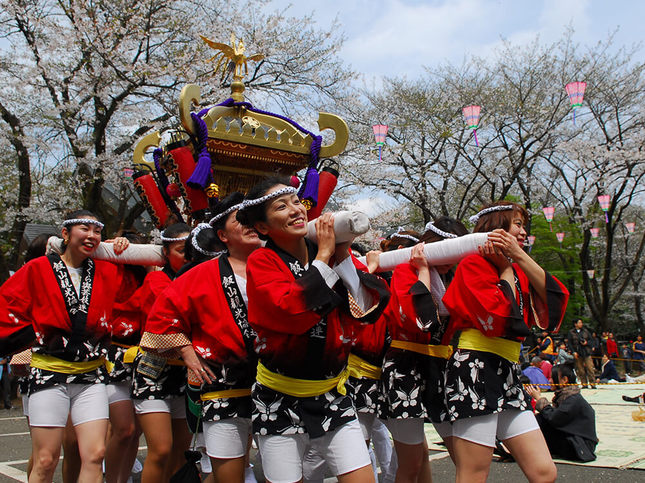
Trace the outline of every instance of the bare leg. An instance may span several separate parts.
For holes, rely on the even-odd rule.
[[[454,464],[455,460],[454,450],[453,441],[453,436],[449,436],[443,439],[451,459]]]
[[[215,478],[215,481],[219,482],[244,483],[245,466],[246,468],[245,460],[245,456],[237,458],[224,459],[216,458],[210,458],[213,469],[213,474]]]
[[[155,412],[138,415],[138,419],[146,439],[148,449],[142,472],[141,479],[141,483],[162,483],[166,481],[165,470],[170,458],[173,442],[173,437],[171,423],[171,417],[169,413],[161,412]]]
[[[553,462],[541,430],[534,430],[503,441],[530,482],[533,483],[552,482],[556,480],[557,474],[557,469]]]
[[[125,483],[130,473],[136,454],[136,446],[133,454],[132,451],[132,441],[138,438],[136,427],[134,409],[131,400],[122,400],[109,405],[111,430],[109,438],[106,446],[105,461],[105,465],[106,469],[105,476],[107,483]],[[122,480],[124,474],[128,475]]]
[[[63,438],[64,427],[31,427],[33,467],[29,474],[29,483],[51,482],[60,456],[60,450]]]
[[[432,483],[431,466],[429,458],[429,452],[427,440],[424,436],[424,450],[423,454],[422,463],[419,475],[417,479],[417,483]]]
[[[74,428],[77,435],[79,452],[81,461],[81,467],[78,479],[78,483],[99,483],[103,482],[102,464],[105,453],[105,443],[108,425],[108,419],[101,419],[80,424]]]
[[[177,471],[178,471],[185,462],[184,452],[190,447],[192,437],[185,418],[180,419],[172,419],[172,426],[173,442],[171,456],[171,460],[169,468],[168,477],[172,476]]]
[[[423,443],[412,445],[402,443],[395,440],[394,445],[397,456],[398,463],[398,467],[395,480],[395,483],[416,483],[422,470],[424,455],[427,460],[427,450]]]
[[[64,435],[62,444],[64,457],[63,456],[62,474],[64,483],[76,483],[79,477],[81,466],[81,459],[78,446],[77,436],[70,419],[68,416],[67,424],[64,431]]]
[[[374,483],[374,473],[371,464],[341,475],[337,475],[338,483]]]
[[[456,472],[456,483],[485,483],[488,476],[493,453],[493,448],[475,443],[464,439],[453,436],[453,448],[455,456]]]

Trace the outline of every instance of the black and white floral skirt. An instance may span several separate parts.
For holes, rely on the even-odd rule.
[[[421,362],[426,356],[410,351],[394,348],[389,348],[385,356],[382,370],[381,383],[385,401],[379,416],[383,419],[427,418],[427,413],[423,397],[424,392],[426,388],[427,374],[426,366]]]
[[[108,349],[108,359],[114,366],[112,370],[109,374],[109,383],[114,383],[128,380],[132,377],[133,367],[131,363],[127,364],[123,362],[124,353],[129,349],[127,348],[115,345],[111,345]]]
[[[450,421],[500,412],[506,409],[512,409],[525,410],[529,408],[529,397],[524,391],[520,380],[521,372],[519,364],[511,362],[495,354],[487,352],[463,349],[457,349],[447,363],[445,385],[445,401]]]
[[[358,413],[374,414],[378,414],[382,411],[382,407],[385,402],[385,398],[381,386],[380,380],[363,377],[359,379],[350,376],[346,384],[347,392],[350,396],[353,402],[355,408]]]
[[[318,437],[356,419],[356,413],[351,398],[347,395],[342,395],[335,389],[321,395],[313,397],[300,398],[284,394],[256,382],[252,389],[252,398],[254,405],[252,419],[254,433],[262,435],[286,435],[306,433],[312,438]]]
[[[132,380],[132,384],[131,395],[132,399],[166,399],[170,397],[184,395],[187,382],[187,371],[185,366],[166,364],[161,371],[158,377],[154,379],[137,371],[137,367],[142,355],[138,355],[134,362],[134,370]]]

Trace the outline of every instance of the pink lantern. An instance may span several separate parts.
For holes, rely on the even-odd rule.
[[[468,129],[473,129],[474,138],[477,146],[479,146],[476,131],[477,130],[480,117],[481,106],[473,105],[463,107],[462,111],[467,128]]]
[[[592,227],[594,228],[590,228],[590,231],[592,238],[598,238],[599,234],[599,230],[601,230],[597,227]]]
[[[586,271],[589,279],[594,279],[595,271],[596,270],[591,269]]]
[[[133,174],[134,174],[134,170],[130,168],[125,168],[124,167],[123,172],[124,177],[128,178],[132,178]]]
[[[599,195],[598,198],[599,203],[601,208],[605,213],[605,218],[607,224],[608,222],[608,217],[607,213],[610,205],[611,200],[610,195]]]
[[[552,227],[551,223],[553,219],[555,207],[549,206],[547,207],[543,207],[543,211],[546,221],[549,223],[550,231],[552,231]]]
[[[373,126],[373,132],[375,137],[376,143],[379,149],[379,161],[381,161],[382,148],[384,145],[388,130],[388,126],[386,125],[379,124]]]
[[[530,253],[533,245],[534,245],[536,237],[533,235],[529,235],[527,238],[529,250],[529,254]]]
[[[573,109],[574,121],[575,125],[575,119],[576,109],[582,106],[584,95],[586,88],[586,82],[571,82],[565,86],[566,91],[568,95],[571,105]]]
[[[556,232],[556,237],[561,246],[563,241],[565,234],[564,232],[558,232],[557,234]]]
[[[635,223],[633,222],[624,223],[628,233],[634,233],[635,229]]]

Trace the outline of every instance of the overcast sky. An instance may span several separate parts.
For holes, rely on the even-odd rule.
[[[422,65],[431,66],[446,60],[458,64],[468,54],[487,55],[505,38],[515,44],[531,42],[538,34],[543,42],[551,42],[560,38],[569,24],[574,28],[576,41],[583,45],[591,45],[604,39],[618,28],[615,41],[619,45],[631,45],[643,40],[643,18],[645,14],[645,1],[597,0],[337,0],[308,1],[272,0],[271,6],[284,7],[290,5],[289,12],[297,16],[314,10],[319,25],[326,28],[336,16],[348,38],[340,56],[368,78],[383,75],[403,75],[414,77],[422,72]]]

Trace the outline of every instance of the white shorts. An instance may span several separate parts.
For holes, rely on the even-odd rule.
[[[131,400],[130,394],[131,384],[129,381],[120,381],[122,382],[109,383],[107,386],[108,402],[110,405],[114,403],[126,400]]]
[[[186,419],[185,399],[183,395],[181,396],[175,396],[164,399],[144,399],[146,400],[137,399],[133,400],[136,415],[159,412],[170,413],[172,419]]]
[[[498,413],[459,419],[453,422],[453,436],[485,446],[494,448],[496,439],[503,441],[522,434],[535,430],[539,430],[539,426],[532,411],[527,410],[523,411],[512,409],[508,409]]]
[[[448,437],[449,437],[453,436],[452,431],[452,424],[449,422],[443,422],[439,423],[432,423],[436,432],[438,433],[440,437],[444,440]]]
[[[403,419],[389,419],[385,421],[385,425],[389,430],[394,441],[410,445],[417,445],[423,443],[425,437],[424,428],[424,420],[421,418],[405,418]]]
[[[229,459],[241,457],[245,455],[249,440],[249,436],[252,431],[251,418],[229,418],[224,420],[214,421],[203,421],[203,431],[207,456],[212,458],[225,459]]]
[[[374,413],[357,413],[358,420],[362,430],[365,441],[372,439],[372,435],[374,423],[376,416]]]
[[[356,419],[318,438],[310,439],[308,434],[282,435],[259,435],[258,440],[265,477],[273,483],[292,483],[300,480],[303,476],[303,458],[309,446],[315,450],[325,461],[331,473],[336,476],[345,474],[371,464],[363,434],[357,419]]]
[[[107,393],[105,384],[60,384],[32,393],[29,397],[29,424],[33,427],[65,427],[69,416],[74,426],[95,420],[108,419],[109,415]]]
[[[22,401],[23,413],[24,416],[29,417],[29,413],[28,410],[29,406],[28,401],[29,401],[29,397],[27,394],[23,394],[21,397]]]

